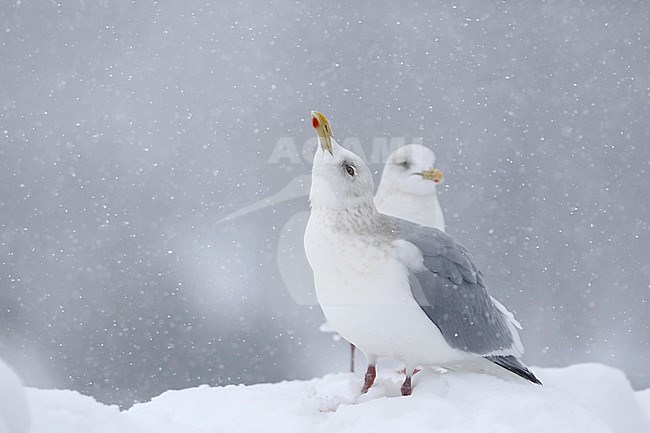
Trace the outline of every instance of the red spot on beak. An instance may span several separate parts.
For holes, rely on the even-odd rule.
[[[435,181],[434,179],[434,183],[439,183],[440,181],[436,179]]]
[[[319,126],[319,121],[316,117],[312,117],[312,124],[313,128],[318,128]]]

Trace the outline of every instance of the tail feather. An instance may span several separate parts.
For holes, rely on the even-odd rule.
[[[536,376],[515,357],[513,356],[487,356],[484,358],[503,368],[529,381],[539,385],[542,385],[541,381],[538,380]]]

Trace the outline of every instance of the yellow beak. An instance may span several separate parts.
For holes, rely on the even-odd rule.
[[[312,121],[312,125],[316,131],[320,143],[323,150],[327,150],[333,156],[333,150],[331,141],[332,133],[327,118],[321,113],[316,111],[312,111],[311,114]]]
[[[425,179],[430,180],[437,184],[438,183],[440,183],[443,179],[443,175],[441,171],[435,168],[432,168],[419,173],[416,173],[420,175]]]

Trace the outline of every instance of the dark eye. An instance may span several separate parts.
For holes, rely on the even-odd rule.
[[[353,176],[357,175],[356,174],[356,170],[354,166],[350,164],[344,163],[344,168],[348,175]]]
[[[409,168],[410,164],[411,163],[407,160],[405,160],[400,163],[400,165],[404,168]]]

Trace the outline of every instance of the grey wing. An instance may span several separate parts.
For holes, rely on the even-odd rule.
[[[399,238],[411,243],[422,252],[424,269],[418,270],[411,275],[411,283],[414,296],[427,316],[434,322],[450,345],[455,348],[481,355],[511,355],[520,356],[523,350],[516,328],[517,323],[509,312],[489,295],[484,285],[482,276],[466,249],[451,236],[434,228],[430,228],[395,218],[396,231]]]

